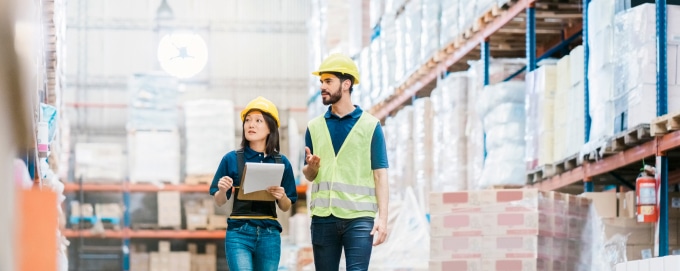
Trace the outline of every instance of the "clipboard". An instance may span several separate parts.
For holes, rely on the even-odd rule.
[[[272,195],[264,190],[249,193],[245,194],[242,188],[244,187],[245,183],[245,177],[247,173],[247,164],[246,164],[241,177],[240,185],[238,190],[237,197],[239,200],[262,201],[274,201],[277,199]]]

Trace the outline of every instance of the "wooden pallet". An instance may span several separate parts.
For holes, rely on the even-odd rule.
[[[623,132],[613,137],[611,141],[611,145],[612,151],[617,152],[622,151],[633,146],[639,145],[641,143],[646,141],[651,140],[650,129],[650,124],[642,124]]]
[[[553,164],[554,170],[554,175],[558,175],[570,170],[571,170],[581,165],[582,163],[579,158],[578,160],[579,155],[575,154],[568,157]]]
[[[492,186],[488,189],[497,190],[515,189],[521,189],[525,187],[522,185],[495,185],[493,186]]]
[[[192,185],[209,184],[208,185],[212,184],[213,176],[214,175],[205,174],[203,175],[187,175],[184,181],[186,185],[187,184]]]
[[[120,224],[120,218],[116,217],[99,217],[94,216],[90,217],[70,217],[69,220],[72,229],[89,229],[93,228],[96,223],[101,223],[105,229],[119,230],[121,229]]]
[[[542,165],[531,171],[527,174],[527,183],[530,184],[539,182],[543,180],[551,177],[555,175],[555,173],[554,166],[550,164],[544,164],[546,165]]]
[[[663,135],[672,131],[680,130],[680,111],[673,113],[667,114],[663,116],[655,118],[651,123],[650,132],[651,136],[656,136]]]
[[[159,226],[158,224],[148,223],[133,223],[132,225],[132,229],[135,230],[164,230],[168,229],[173,230],[179,230],[182,228],[179,226]]]

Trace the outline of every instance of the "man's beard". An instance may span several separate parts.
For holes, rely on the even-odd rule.
[[[328,93],[330,97],[326,98],[322,97],[322,103],[325,105],[331,105],[337,103],[342,97],[341,87],[338,87],[338,91],[334,93]]]

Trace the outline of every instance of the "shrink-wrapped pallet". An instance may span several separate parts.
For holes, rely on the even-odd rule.
[[[188,101],[183,104],[183,108],[185,125],[185,162],[186,174],[189,176],[203,176],[210,175],[210,181],[220,160],[226,153],[235,148],[235,125],[234,106],[232,101],[212,99],[210,100],[200,100]]]

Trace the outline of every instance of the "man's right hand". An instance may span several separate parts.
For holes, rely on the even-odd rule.
[[[311,149],[310,151],[309,147],[305,147],[306,154],[305,159],[306,162],[309,167],[316,171],[319,169],[320,165],[320,157],[316,155],[311,154]]]
[[[218,188],[220,192],[225,192],[231,189],[233,185],[233,181],[230,177],[226,176],[225,176],[221,178],[220,179],[218,183]]]

